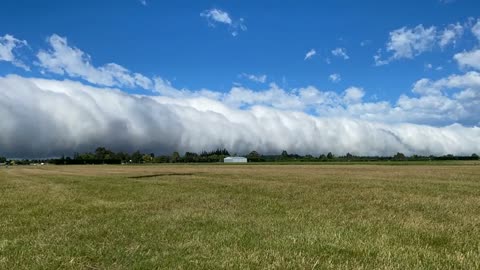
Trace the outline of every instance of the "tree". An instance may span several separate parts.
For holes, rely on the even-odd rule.
[[[132,154],[131,159],[133,163],[139,163],[143,162],[143,156],[140,151],[137,150],[137,151]]]
[[[185,162],[194,162],[198,161],[198,154],[196,153],[190,152],[186,152],[184,158]]]
[[[333,159],[334,157],[334,156],[330,151],[327,155],[327,159]]]
[[[250,152],[247,156],[247,159],[252,162],[256,162],[260,161],[261,157],[259,153],[255,151]]]
[[[287,158],[289,156],[287,151],[285,150],[283,150],[281,154],[281,155],[283,158]]]
[[[8,158],[2,157],[0,155],[0,163],[6,163],[7,159]]]
[[[299,158],[301,161],[305,161],[309,162],[317,160],[316,159],[313,155],[309,154],[304,155],[306,156],[299,156]]]
[[[180,154],[177,152],[173,152],[172,154],[171,161],[174,163],[178,162],[179,160],[180,162]]]
[[[143,162],[145,163],[149,163],[153,162],[154,158],[150,153],[150,155],[148,154],[144,154],[142,158]]]
[[[98,147],[95,151],[95,158],[98,160],[104,160],[105,158],[105,157],[107,150],[105,147]]]
[[[479,156],[475,153],[474,152],[471,156],[472,159],[475,160],[479,160]]]
[[[98,147],[95,151],[95,158],[102,161],[114,159],[115,155],[112,151],[107,149],[104,147]]]
[[[393,160],[406,160],[406,156],[402,153],[399,152],[393,156]]]
[[[154,162],[159,163],[165,163],[169,162],[170,158],[169,156],[157,156],[156,158],[155,156]]]
[[[116,159],[118,159],[123,162],[129,162],[130,158],[131,159],[129,154],[127,153],[121,152],[119,152],[115,154]]]

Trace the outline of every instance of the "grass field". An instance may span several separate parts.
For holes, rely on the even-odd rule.
[[[473,162],[437,166],[335,165],[169,165],[147,166],[32,166],[0,168],[0,269],[215,269],[219,268],[250,269],[480,269],[480,165]]]

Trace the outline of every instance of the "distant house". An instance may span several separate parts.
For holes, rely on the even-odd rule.
[[[247,158],[243,157],[228,157],[224,158],[224,163],[247,163]]]

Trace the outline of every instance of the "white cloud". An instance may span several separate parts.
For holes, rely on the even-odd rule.
[[[424,122],[435,122],[435,114],[437,114],[438,121],[448,119],[449,123],[460,122],[472,125],[480,125],[478,115],[480,115],[480,73],[472,71],[465,74],[459,75],[453,75],[434,81],[427,79],[421,79],[415,83],[412,91],[420,96],[417,98],[412,98],[403,96],[399,99],[398,104],[401,109],[403,114],[408,113],[412,116],[410,121],[420,120],[422,117]]]
[[[336,73],[329,75],[329,80],[333,82],[340,82],[341,80],[341,75],[337,73]]]
[[[454,55],[454,58],[458,63],[461,68],[466,68],[468,67],[480,70],[480,49],[479,49],[467,52],[458,53]]]
[[[476,36],[479,41],[480,41],[480,19],[477,19],[477,21],[475,25],[474,24],[472,28],[471,29],[472,33]]]
[[[206,18],[210,26],[214,27],[218,23],[228,25],[231,30],[231,34],[236,37],[239,33],[239,31],[246,31],[247,29],[243,18],[241,18],[237,20],[233,20],[229,14],[225,11],[218,9],[214,8],[212,9],[206,10],[201,13],[200,12],[200,16]]]
[[[390,32],[390,39],[387,44],[387,50],[393,53],[393,58],[396,59],[407,58],[411,58],[431,49],[435,45],[436,39],[436,27],[433,26],[428,28],[424,28],[423,25],[419,25],[414,28],[410,29],[405,27]]]
[[[331,51],[332,55],[343,58],[344,60],[348,60],[349,58],[349,56],[348,56],[345,48],[335,48],[335,49]]]
[[[4,61],[9,62],[18,67],[22,68],[26,70],[30,70],[28,66],[26,65],[15,55],[14,50],[18,49],[18,48],[23,46],[27,46],[27,42],[25,40],[21,40],[17,39],[14,36],[7,34],[2,37],[1,35],[0,38],[0,61]]]
[[[196,91],[175,88],[169,81],[159,77],[150,78],[113,63],[98,67],[94,66],[89,56],[77,48],[68,46],[66,39],[53,34],[49,39],[51,50],[38,52],[39,65],[47,71],[84,80],[91,83],[111,87],[140,87],[153,90],[163,96],[149,96],[129,95],[119,90],[91,87],[77,82],[22,78],[17,76],[0,77],[0,115],[6,116],[0,122],[0,149],[26,155],[51,155],[74,149],[85,149],[101,145],[124,147],[128,150],[149,149],[156,151],[198,151],[220,147],[226,147],[237,152],[259,150],[265,153],[285,149],[300,153],[334,151],[343,154],[344,149],[351,148],[363,154],[389,154],[391,150],[413,153],[465,153],[479,147],[479,128],[467,128],[454,123],[459,123],[467,126],[480,125],[480,73],[473,71],[460,75],[453,75],[435,81],[425,78],[418,81],[412,86],[413,96],[403,95],[393,104],[387,101],[364,102],[365,91],[358,87],[349,87],[344,92],[323,91],[311,86],[287,90],[272,82],[266,89],[257,91],[239,86],[232,87],[229,92],[219,92],[203,89]],[[339,132],[347,130],[353,134],[343,135],[344,145],[332,140],[325,144],[316,140],[314,135],[325,128]],[[433,135],[436,131],[442,134],[435,143],[415,139],[409,136],[425,138],[424,134]],[[386,142],[380,146],[367,143],[371,132]],[[408,128],[415,130],[405,137],[398,134]],[[28,144],[22,147],[28,140],[38,142],[37,149]],[[216,135],[218,125],[229,130]],[[250,75],[263,82],[264,75]],[[379,131],[379,127],[388,131],[388,136]],[[39,134],[38,140],[33,139],[30,134]],[[462,145],[460,141],[468,141],[472,145]],[[286,138],[277,139],[278,134],[284,134]],[[446,127],[418,126],[418,124]],[[373,127],[366,131],[363,127]],[[363,145],[355,147],[355,142]],[[30,120],[28,115],[36,116]],[[203,130],[205,124],[209,129]]]
[[[414,92],[421,95],[439,95],[444,91],[448,89],[462,89],[460,90],[471,89],[480,90],[480,73],[472,71],[462,75],[452,75],[442,79],[435,81],[428,79],[422,79],[418,81],[414,84],[413,91]]]
[[[466,127],[456,124],[443,127],[373,121],[346,116],[335,117],[325,116],[316,117],[300,112],[286,111],[257,105],[244,110],[232,108],[221,102],[203,97],[193,98],[177,98],[130,95],[117,90],[92,87],[77,82],[22,78],[18,76],[8,76],[0,79],[0,114],[4,117],[0,124],[0,147],[2,154],[12,157],[35,157],[56,156],[92,150],[100,145],[119,151],[132,151],[139,150],[158,153],[197,151],[225,147],[231,151],[243,154],[255,150],[265,154],[278,153],[283,150],[294,153],[316,155],[331,151],[336,154],[352,153],[362,155],[391,155],[397,152],[408,154],[469,154],[480,151],[480,127]],[[379,113],[389,109],[387,104],[359,103],[363,92],[358,90],[347,90],[343,96],[352,103],[346,112]],[[323,94],[312,88],[299,89],[295,97],[308,99],[312,98],[319,99]],[[404,107],[421,105],[424,100],[405,99],[398,102]],[[282,91],[272,86],[272,91]],[[473,93],[464,93],[464,98]]]
[[[363,90],[363,89],[356,87],[351,87],[347,89],[346,88],[344,95],[344,99],[347,104],[354,104],[361,103],[362,101],[362,99],[365,94],[365,93]]]
[[[147,1],[145,0],[139,0],[139,1],[143,6],[147,6]]]
[[[152,89],[153,85],[151,80],[142,74],[132,72],[120,65],[113,63],[109,63],[100,67],[96,67],[92,64],[90,56],[77,48],[69,46],[66,38],[54,34],[48,38],[48,42],[51,47],[48,51],[40,50],[37,54],[39,65],[46,71],[62,75],[67,75],[74,78],[80,78],[94,84],[107,86],[138,87],[146,89]]]
[[[316,51],[313,49],[312,49],[308,51],[305,56],[304,60],[307,60],[311,58],[315,55],[316,55]]]
[[[212,21],[230,25],[232,25],[233,22],[228,13],[219,9],[209,9],[211,10],[206,10],[201,13],[200,15]]]
[[[263,83],[265,83],[267,79],[267,75],[263,74],[264,75],[258,75],[242,73],[241,76],[242,77],[246,78],[254,82]]]
[[[395,123],[405,122],[426,124],[443,125],[455,123],[461,123],[469,125],[480,125],[478,117],[480,113],[480,97],[460,100],[460,96],[472,96],[472,93],[480,92],[480,75],[476,71],[461,75],[453,75],[437,81],[432,81],[428,79],[422,79],[415,83],[412,90],[418,97],[401,96],[394,105],[390,105],[387,101],[369,102],[362,102],[365,93],[363,89],[356,87],[350,87],[340,94],[330,91],[322,91],[312,86],[287,91],[274,84],[270,84],[270,88],[258,91],[242,87],[233,87],[231,91],[222,95],[216,96],[216,100],[235,108],[247,108],[257,106],[266,106],[283,110],[312,112],[313,111],[322,116],[336,117],[341,116],[357,118],[372,121]],[[471,104],[479,104],[478,109]]]
[[[391,61],[387,59],[382,59],[382,50],[380,49],[378,49],[376,54],[373,56],[374,60],[375,66],[380,66],[388,64]]]
[[[391,53],[391,55],[385,58],[382,57],[382,49],[379,49],[374,57],[375,65],[377,66],[386,65],[394,60],[405,59],[411,59],[425,52],[430,51],[437,47],[444,49],[451,44],[455,45],[458,40],[463,36],[465,27],[462,24],[458,23],[448,25],[442,30],[437,30],[436,26],[425,27],[421,24],[413,28],[403,27],[390,32],[389,35],[389,39],[386,45],[386,51]]]
[[[462,36],[464,31],[463,26],[458,23],[454,24],[451,24],[446,27],[440,35],[439,45],[443,48],[452,43],[455,44],[457,39],[458,39]]]

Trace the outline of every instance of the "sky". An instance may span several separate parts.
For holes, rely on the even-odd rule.
[[[255,150],[268,154],[285,150],[302,154],[319,154],[332,151],[337,154],[390,155],[400,151],[409,154],[472,154],[480,150],[480,2],[465,0],[387,1],[161,1],[149,0],[99,1],[49,1],[5,0],[1,2],[0,31],[0,130],[0,155],[15,157],[44,157],[90,150],[100,144],[117,150],[165,153],[172,151],[200,151],[223,147],[240,154]]]

